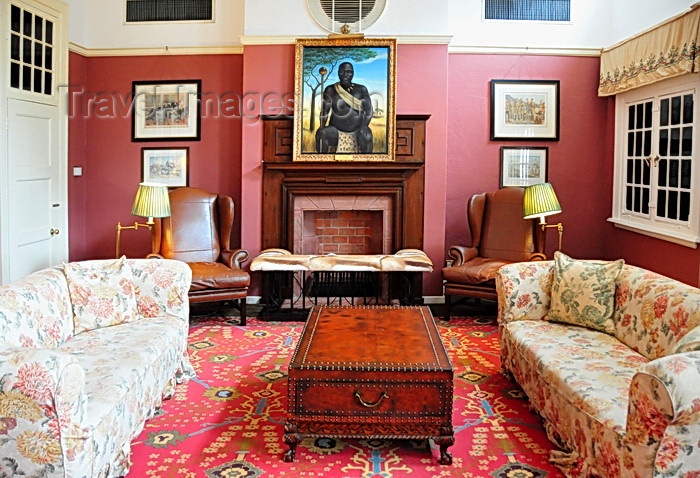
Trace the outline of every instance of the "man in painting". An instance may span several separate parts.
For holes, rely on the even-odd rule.
[[[316,133],[316,150],[320,153],[371,153],[373,148],[373,136],[369,124],[372,118],[373,112],[371,100],[367,88],[361,84],[353,83],[354,71],[353,65],[347,61],[339,65],[338,74],[340,81],[326,87],[324,92],[320,117],[320,126]]]

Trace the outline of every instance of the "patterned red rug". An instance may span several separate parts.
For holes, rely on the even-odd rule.
[[[306,439],[297,448],[295,463],[285,463],[282,459],[286,446],[282,440],[287,401],[286,392],[286,368],[302,330],[303,323],[269,323],[250,318],[247,327],[238,327],[234,318],[192,320],[189,339],[191,360],[198,374],[197,378],[178,388],[174,397],[166,401],[159,415],[148,421],[142,433],[132,444],[132,467],[128,477],[228,478],[281,477],[385,478],[466,477],[526,478],[562,476],[547,460],[551,444],[547,439],[538,418],[528,410],[527,402],[521,390],[499,373],[497,328],[492,317],[479,318],[453,318],[449,324],[438,322],[440,333],[455,369],[453,420],[456,442],[451,448],[453,465],[438,465],[439,451],[431,441],[373,440]]]

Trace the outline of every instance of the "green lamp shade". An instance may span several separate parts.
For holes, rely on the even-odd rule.
[[[168,189],[167,185],[159,183],[140,183],[136,195],[132,209],[132,215],[151,218],[158,218],[167,217],[171,215]]]
[[[523,204],[523,214],[525,219],[530,219],[539,217],[542,223],[545,216],[561,213],[561,207],[553,188],[550,183],[541,183],[530,186],[525,189]]]

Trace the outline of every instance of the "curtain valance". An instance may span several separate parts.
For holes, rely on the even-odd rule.
[[[698,31],[700,24],[700,4],[694,4],[690,10],[668,20],[636,36],[603,50],[601,56],[600,80],[598,92],[600,96],[609,96],[675,76],[700,71],[700,51],[698,51]]]

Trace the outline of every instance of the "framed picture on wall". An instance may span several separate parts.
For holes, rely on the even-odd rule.
[[[132,124],[132,141],[153,141],[200,140],[201,118],[200,112],[201,80],[172,80],[168,81],[133,81],[132,86],[133,101]]]
[[[491,80],[491,140],[544,140],[559,141],[559,80]]]
[[[294,161],[394,161],[395,137],[396,39],[333,38],[329,39],[300,39],[296,40],[295,66]]]
[[[501,168],[500,177],[500,187],[507,187],[512,186],[525,187],[541,183],[547,182],[547,164],[548,148],[544,147],[501,147],[500,152],[500,164]]]
[[[169,187],[183,187],[189,185],[189,147],[166,148],[150,147],[144,147],[142,150],[142,182],[156,182],[165,184]]]

